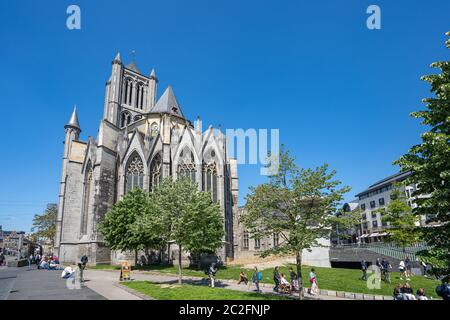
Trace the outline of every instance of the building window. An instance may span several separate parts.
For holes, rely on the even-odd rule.
[[[278,247],[279,243],[279,235],[278,233],[274,233],[273,236],[273,245],[274,247]]]
[[[374,221],[372,221],[372,226],[373,228],[377,228],[378,226],[378,221],[376,220]]]
[[[368,224],[369,223],[365,222],[363,224],[363,229],[368,229]]]
[[[150,167],[150,191],[154,191],[154,188],[158,187],[162,180],[162,175],[161,171],[162,165],[160,153],[154,157],[154,158]]]
[[[123,127],[128,126],[131,122],[131,114],[129,112],[125,111],[121,113],[120,122],[120,126]]]
[[[255,247],[254,245],[255,250],[261,249],[260,248],[261,243],[260,239],[256,238],[254,239],[255,241]]]
[[[92,166],[90,161],[89,161],[86,168],[86,171],[84,187],[84,195],[82,207],[83,209],[81,225],[81,235],[86,235],[87,233],[88,216],[90,204],[91,193],[93,181],[93,171]]]
[[[249,249],[249,235],[247,231],[244,231],[243,236],[243,249]]]
[[[363,205],[362,203],[360,207],[362,208],[360,209],[364,211],[366,209],[366,205],[363,203]]]
[[[365,212],[363,215],[362,213],[362,220],[366,220],[367,218],[367,216]]]
[[[384,227],[388,226],[388,222],[383,219],[382,220],[382,226]]]
[[[375,208],[376,206],[375,201],[370,201],[370,206],[371,208]]]
[[[126,188],[125,193],[127,193],[131,190],[136,188],[143,189],[143,185],[144,169],[143,163],[139,155],[135,154],[130,157],[130,159],[126,168]]]
[[[210,192],[212,196],[213,201],[218,201],[217,179],[217,170],[216,165],[213,161],[213,163],[205,164],[203,166],[203,191]]]
[[[157,123],[153,123],[151,126],[151,137],[154,138],[158,135],[159,131],[158,125]]]
[[[406,197],[409,198],[411,197],[411,194],[410,189],[406,189],[405,192],[406,190]]]
[[[379,201],[379,205],[381,206],[385,205],[385,201],[384,198],[380,198]]]
[[[184,151],[181,151],[179,161],[181,162],[178,166],[178,178],[180,179],[184,179],[182,178],[188,179],[195,184],[196,180],[196,170],[194,158],[193,154],[189,150],[189,155],[184,155]]]
[[[377,213],[376,212],[372,212],[371,215],[372,219],[376,219],[377,217]]]

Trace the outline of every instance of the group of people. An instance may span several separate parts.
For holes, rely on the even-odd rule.
[[[30,268],[32,264],[36,264],[37,268],[37,269],[50,270],[62,270],[63,268],[61,264],[60,263],[58,256],[52,254],[44,256],[42,256],[39,254],[31,254],[28,258],[28,263]]]
[[[409,285],[411,284],[407,283],[403,285],[401,284],[397,284],[393,291],[394,300],[429,300],[425,293],[425,289],[423,288],[419,288],[416,293],[416,295],[414,295],[414,293],[413,288]]]
[[[390,276],[390,271],[392,268],[392,266],[388,260],[383,258],[381,261],[378,257],[375,264],[377,266],[380,271],[382,280],[388,283],[392,282],[391,281]],[[365,260],[362,260],[361,263],[362,276],[361,280],[367,281],[367,271],[369,267],[369,263]]]
[[[289,269],[289,281],[284,273],[280,273],[278,265],[273,270],[273,275],[274,287],[272,291],[282,293],[290,293],[299,291],[299,283],[297,274],[291,266]],[[317,283],[317,278],[314,267],[312,268],[309,274],[309,281],[311,284],[311,288],[307,291],[312,295],[318,295],[319,289]],[[261,293],[260,287],[260,283],[263,279],[263,274],[255,265],[253,274],[251,278],[252,283],[256,286],[256,292]],[[243,283],[247,285],[249,281],[249,279],[245,271],[241,271],[239,275],[239,279],[238,284]]]
[[[401,260],[399,264],[400,278],[402,281],[404,277],[407,281],[409,281],[411,276],[412,276],[412,262],[409,256],[404,259],[406,260]]]

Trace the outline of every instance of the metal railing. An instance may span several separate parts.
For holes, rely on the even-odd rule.
[[[432,248],[423,243],[415,244],[417,245],[407,247],[406,246],[404,250],[399,247],[389,243],[357,243],[355,244],[347,244],[335,245],[331,248],[342,249],[349,248],[358,249],[356,248],[364,249],[386,256],[394,258],[400,260],[404,260],[408,255],[412,261],[420,261],[416,252],[423,250]]]

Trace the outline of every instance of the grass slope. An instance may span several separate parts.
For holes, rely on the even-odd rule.
[[[185,284],[181,285],[175,285],[159,284],[146,281],[138,281],[134,282],[127,282],[123,284],[132,289],[158,300],[286,300],[291,298],[266,294],[260,294],[248,292],[243,292],[221,288],[212,288],[205,286],[198,286]]]

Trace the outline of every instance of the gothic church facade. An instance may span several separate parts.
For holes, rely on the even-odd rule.
[[[223,214],[225,231],[224,246],[216,254],[225,261],[234,257],[233,218],[237,215],[238,205],[238,181],[236,161],[227,156],[226,139],[221,130],[210,127],[203,133],[200,118],[193,124],[185,117],[170,86],[158,99],[157,94],[158,79],[153,69],[148,77],[141,73],[134,62],[125,66],[118,53],[112,63],[112,73],[106,84],[103,116],[96,139],[91,137],[86,141],[80,141],[81,128],[75,108],[65,129],[64,151],[60,186],[55,249],[62,262],[75,262],[85,253],[92,264],[114,263],[124,258],[123,254],[109,249],[98,229],[98,225],[109,209],[131,189],[140,188],[149,192],[165,178],[187,177],[198,184],[199,189],[210,192],[213,199],[219,203]]]

